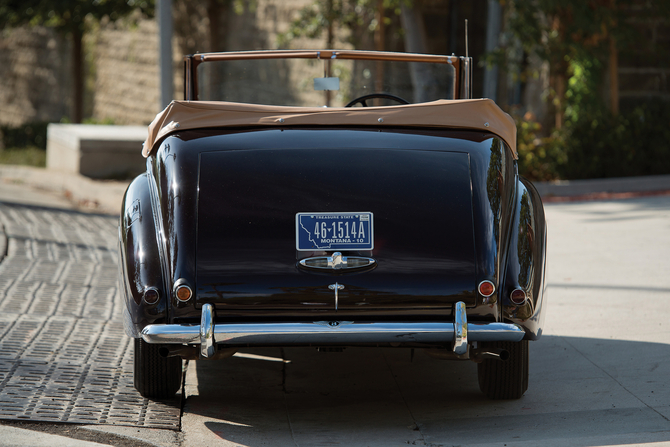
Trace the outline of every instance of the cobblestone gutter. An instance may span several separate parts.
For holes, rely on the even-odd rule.
[[[56,209],[0,204],[0,222],[4,228],[5,237],[0,233],[0,256],[7,251],[0,265],[0,419],[124,425],[178,429],[180,422],[180,398],[159,402],[142,398],[133,387],[133,345],[124,332],[121,317],[122,302],[117,290],[116,238],[117,218]]]

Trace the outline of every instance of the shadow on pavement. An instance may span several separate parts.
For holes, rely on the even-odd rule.
[[[350,348],[341,353],[321,353],[309,348],[269,349],[252,351],[263,356],[259,358],[234,357],[220,362],[197,361],[197,377],[188,380],[197,380],[197,391],[187,398],[185,413],[203,416],[205,431],[217,438],[249,446],[272,445],[439,445],[540,442],[552,441],[565,445],[616,445],[649,438],[655,441],[670,441],[670,387],[667,382],[670,371],[670,344],[552,336],[544,336],[540,341],[531,343],[530,388],[519,401],[489,401],[478,391],[475,363],[435,360],[418,350],[410,362],[410,350],[387,348]]]

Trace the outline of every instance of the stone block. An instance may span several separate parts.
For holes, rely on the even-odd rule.
[[[147,136],[147,128],[142,126],[92,125],[63,124],[49,124],[47,131],[47,169],[79,174],[92,178],[124,178],[138,174],[146,169],[145,159],[141,155],[142,144]]]

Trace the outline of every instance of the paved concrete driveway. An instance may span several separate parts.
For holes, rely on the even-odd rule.
[[[476,366],[472,363],[440,362],[417,351],[412,361],[409,351],[389,349],[349,349],[342,353],[321,353],[308,349],[272,349],[252,351],[220,362],[190,362],[186,384],[186,401],[182,423],[186,445],[285,446],[345,445],[349,446],[554,445],[597,446],[631,444],[670,445],[670,315],[669,302],[670,196],[617,201],[552,204],[545,207],[549,226],[548,304],[544,338],[531,344],[531,374],[529,390],[520,401],[488,402],[479,392],[476,381]]]
[[[349,446],[548,445],[602,446],[607,445],[670,445],[670,322],[668,273],[670,269],[670,196],[615,201],[547,205],[549,228],[548,302],[545,337],[531,345],[531,386],[522,400],[506,402],[486,401],[477,388],[474,363],[439,362],[417,351],[412,360],[408,351],[389,349],[349,349],[342,353],[322,353],[306,349],[272,349],[251,351],[220,362],[190,362],[186,380],[187,397],[182,420],[183,443],[173,438],[159,445],[284,446],[345,445]],[[19,246],[36,255],[32,263],[47,266],[56,259],[58,241],[47,241],[42,237],[15,237],[15,255]],[[99,216],[77,215],[73,239],[96,228],[111,232],[101,236],[106,254],[112,249],[115,228]],[[55,225],[63,219],[63,213],[15,206],[2,210],[22,219],[40,214],[39,222]],[[17,197],[18,191],[0,188],[0,201],[31,202],[31,197]],[[17,225],[13,227],[18,236],[23,230],[38,236],[47,226]],[[37,274],[35,267],[16,275]],[[40,310],[41,306],[26,304],[29,309]],[[116,317],[110,312],[110,328]],[[32,301],[40,294],[29,293]],[[49,254],[42,261],[39,253]]]

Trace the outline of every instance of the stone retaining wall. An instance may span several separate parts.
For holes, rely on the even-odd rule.
[[[136,24],[128,23],[111,24],[104,26],[93,36],[92,55],[95,66],[92,115],[95,119],[111,119],[117,124],[148,124],[160,109],[158,37],[158,23],[154,20],[139,20]]]
[[[85,35],[86,66],[87,72],[86,114],[99,121],[110,120],[117,124],[148,124],[159,110],[158,25],[156,19],[144,19],[136,16],[113,23],[101,23]],[[70,42],[50,29],[25,27],[4,31],[0,34],[0,89],[0,124],[16,126],[33,121],[57,122],[70,115],[72,90],[70,59]],[[299,9],[311,3],[311,0],[257,0],[252,7],[248,6],[240,15],[231,6],[220,10],[222,30],[219,43],[214,50],[265,49],[277,48],[277,33],[286,30]],[[175,33],[173,42],[175,83],[175,99],[182,99],[182,56],[197,51],[210,51],[207,10],[202,4],[188,0],[175,0],[173,4],[174,26]],[[323,46],[319,42],[307,40],[296,43],[311,47]]]
[[[45,121],[58,121],[64,116],[69,115],[72,86],[70,71],[70,43],[51,29],[22,27],[11,31],[3,30],[0,35],[0,125],[18,126],[27,122]]]

